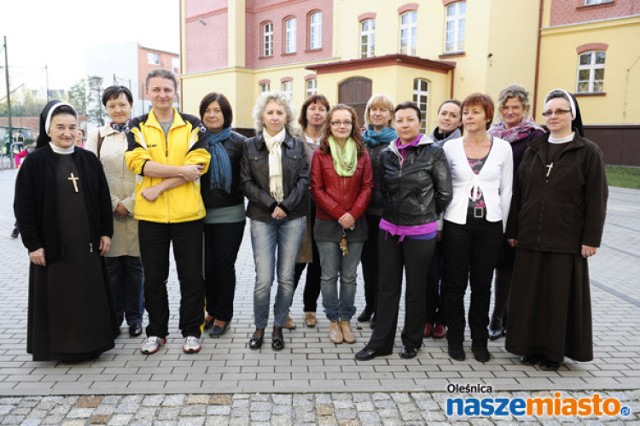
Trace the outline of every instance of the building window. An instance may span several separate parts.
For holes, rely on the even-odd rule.
[[[267,57],[273,55],[273,22],[268,22],[263,25],[263,56]]]
[[[270,90],[270,83],[260,83],[259,88],[261,93],[269,92]]]
[[[444,50],[446,53],[453,52],[462,52],[464,49],[465,27],[465,20],[466,4],[463,0],[449,5],[446,10],[446,24],[445,45]]]
[[[366,19],[361,22],[360,43],[360,58],[364,58],[373,57],[375,54],[375,19]]]
[[[308,97],[317,94],[317,80],[315,79],[308,79],[306,83],[306,97]]]
[[[291,99],[293,95],[293,85],[292,81],[285,81],[283,82],[282,83],[281,90]]]
[[[402,14],[400,17],[400,54],[415,55],[416,51],[417,14],[416,11],[410,11]]]
[[[179,74],[180,66],[180,62],[179,58],[174,58],[176,57],[172,58],[172,69],[175,74]]]
[[[603,84],[605,68],[605,51],[591,51],[579,54],[579,61],[577,83],[577,92],[580,93],[603,92]]]
[[[413,102],[417,105],[421,112],[421,121],[420,130],[423,134],[427,132],[428,103],[429,91],[429,82],[424,79],[414,79],[413,94]]]
[[[310,35],[309,46],[310,50],[318,49],[322,48],[322,12],[315,12],[310,15],[309,25],[310,25],[309,33]]]
[[[296,53],[296,18],[290,18],[285,21],[285,50],[284,48],[285,53]]]
[[[160,54],[156,53],[147,53],[148,63],[151,64],[156,65],[160,65]]]
[[[599,4],[608,3],[612,2],[612,0],[585,0],[585,5],[595,5]]]

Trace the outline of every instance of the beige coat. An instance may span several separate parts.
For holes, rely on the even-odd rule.
[[[138,238],[138,222],[133,218],[135,199],[135,174],[128,169],[124,158],[124,154],[128,146],[126,135],[113,129],[108,125],[90,132],[85,148],[97,155],[98,136],[99,132],[104,138],[100,151],[99,157],[104,169],[111,196],[112,212],[116,209],[118,203],[122,203],[130,213],[125,217],[119,217],[113,216],[113,223],[114,231],[111,246],[106,256],[111,257],[127,256],[140,257]]]

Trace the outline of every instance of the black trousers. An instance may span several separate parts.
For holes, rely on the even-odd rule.
[[[317,312],[317,303],[321,290],[321,271],[319,253],[315,240],[312,236],[312,263],[296,263],[294,278],[294,291],[296,290],[300,279],[305,268],[307,272],[305,286],[303,294],[303,304],[304,302],[303,312]],[[311,221],[311,227],[312,231],[315,223],[315,207],[313,207],[310,219]]]
[[[405,307],[404,325],[401,336],[402,344],[414,348],[421,348],[426,317],[425,301],[426,287],[428,271],[435,248],[435,238],[427,240],[421,240],[405,237],[403,241],[399,243],[399,238],[391,235],[387,236],[385,231],[379,230],[379,270],[380,278],[377,298],[385,303],[379,303],[376,310],[377,324],[373,331],[367,347],[381,353],[390,353],[393,349],[398,319],[399,306],[402,290],[402,284],[403,272],[406,272]]]
[[[172,243],[181,291],[179,324],[183,337],[191,336],[200,337],[201,333],[201,326],[204,321],[203,309],[204,305],[204,289],[202,259],[202,220],[188,222],[167,224],[143,221],[139,221],[139,239],[145,277],[144,289],[145,301],[145,307],[149,316],[149,324],[146,329],[147,336],[156,336],[164,338],[168,335],[169,307],[167,288],[167,283],[169,272],[169,248]]]
[[[364,244],[361,255],[361,260],[364,285],[366,307],[370,309],[374,312],[376,311],[376,301],[378,290],[379,277],[378,272],[379,265],[378,260],[379,249],[378,246],[378,239],[379,223],[382,216],[366,214],[366,218],[368,230],[368,237]]]
[[[499,253],[503,237],[502,222],[489,222],[482,218],[474,218],[472,214],[468,214],[466,225],[460,225],[445,220],[443,233],[444,261],[446,286],[445,297],[447,321],[447,341],[458,343],[464,341],[465,318],[464,297],[469,282],[471,287],[471,298],[468,317],[472,339],[488,339],[489,310],[493,272]]]
[[[446,325],[446,313],[444,297],[445,287],[446,289],[443,271],[443,260],[444,260],[442,242],[436,242],[435,250],[429,270],[427,280],[426,303],[426,322],[432,324],[437,323]]]
[[[206,305],[207,313],[219,320],[227,322],[233,318],[233,309],[236,281],[235,264],[237,256],[243,237],[245,226],[244,220],[240,223],[204,224],[204,262]]]

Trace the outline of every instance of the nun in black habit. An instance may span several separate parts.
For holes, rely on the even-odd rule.
[[[509,243],[516,251],[509,305],[509,320],[506,338],[506,350],[522,356],[521,362],[526,365],[537,365],[544,370],[558,370],[565,356],[578,361],[589,361],[593,359],[592,321],[588,258],[596,254],[601,241],[605,219],[608,192],[603,155],[598,146],[584,137],[580,112],[575,98],[564,90],[555,89],[546,96],[543,115],[549,132],[531,143],[525,154],[517,172],[506,236]]]
[[[109,190],[102,167],[96,156],[89,152],[74,146],[77,124],[77,113],[70,105],[57,101],[50,101],[40,115],[40,132],[37,142],[37,148],[22,165],[17,176],[14,209],[20,228],[23,243],[28,250],[30,262],[28,311],[27,352],[33,355],[33,361],[56,360],[75,362],[93,358],[114,347],[114,337],[119,334],[102,257],[108,251],[113,228]]]

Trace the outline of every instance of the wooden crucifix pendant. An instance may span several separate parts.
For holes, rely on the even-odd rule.
[[[68,180],[72,181],[74,188],[74,189],[76,193],[78,192],[78,188],[77,181],[80,179],[77,177],[75,177],[73,172],[71,172],[70,175],[70,177],[68,177]]]

